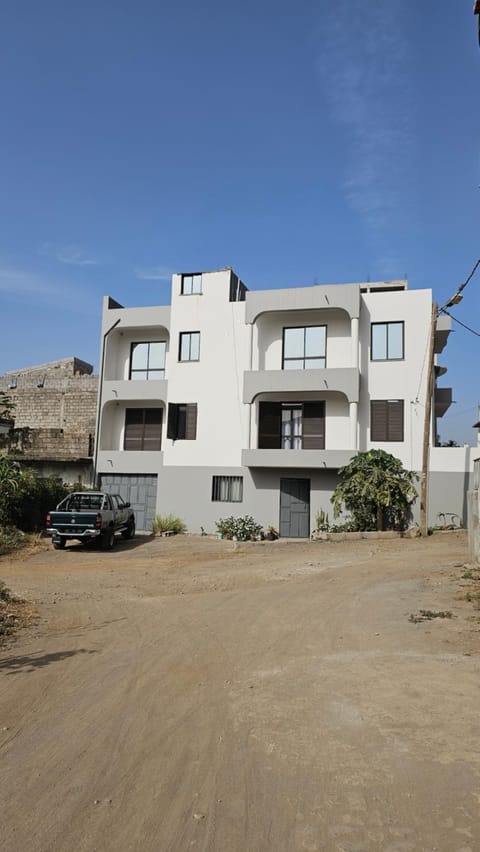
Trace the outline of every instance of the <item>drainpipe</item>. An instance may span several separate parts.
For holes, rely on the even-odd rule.
[[[94,465],[93,472],[93,481],[94,487],[97,487],[97,472],[98,452],[99,438],[101,433],[101,429],[103,414],[102,398],[103,392],[104,368],[107,338],[112,331],[116,328],[121,321],[119,318],[103,335],[102,351],[100,375],[99,392],[98,423],[95,441]]]

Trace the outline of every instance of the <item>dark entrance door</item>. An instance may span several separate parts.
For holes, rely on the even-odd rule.
[[[295,537],[308,538],[310,533],[310,479],[280,479],[280,535],[286,537]]]

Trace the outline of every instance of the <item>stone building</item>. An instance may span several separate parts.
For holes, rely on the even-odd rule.
[[[94,440],[98,384],[98,376],[93,375],[93,366],[73,356],[56,361],[8,372],[0,377],[0,390],[5,391],[15,404],[13,428],[0,435],[0,450],[30,467],[43,476],[58,475],[68,482],[80,482],[89,486],[92,482]]]

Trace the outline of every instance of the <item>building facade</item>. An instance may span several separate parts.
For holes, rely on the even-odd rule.
[[[230,268],[218,271],[173,276],[170,306],[124,308],[108,296],[103,305],[102,344],[95,466],[98,484],[119,492],[135,506],[139,528],[148,529],[155,513],[173,513],[183,519],[191,532],[213,531],[220,516],[251,514],[262,526],[272,525],[287,537],[309,536],[319,509],[332,514],[330,499],[338,478],[337,470],[359,452],[378,447],[392,453],[410,470],[421,471],[432,298],[431,290],[408,290],[406,281],[327,285],[250,292]],[[435,444],[436,422],[451,402],[451,389],[436,388],[431,442]],[[447,341],[450,319],[440,316],[436,325],[435,352],[440,355]],[[448,470],[444,473],[462,489],[464,471]],[[437,365],[437,375],[446,372]]]
[[[78,358],[69,357],[60,360],[5,373],[0,379],[0,390],[5,391],[14,404],[13,422],[0,431],[0,450],[44,476],[55,475],[70,483],[79,482],[88,486],[93,482],[93,457],[98,387],[98,376],[93,374],[93,366]]]

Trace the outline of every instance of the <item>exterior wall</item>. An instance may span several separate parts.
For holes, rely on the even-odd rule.
[[[374,285],[335,285],[247,293],[244,302],[230,302],[230,269],[202,274],[202,294],[181,295],[182,275],[173,275],[171,307],[124,308],[107,298],[104,303],[102,354],[104,361],[97,470],[102,476],[158,475],[156,512],[178,514],[192,531],[215,531],[215,521],[230,514],[252,514],[261,524],[278,526],[280,478],[311,479],[310,529],[320,508],[333,519],[330,497],[337,481],[337,470],[358,450],[381,448],[398,457],[409,470],[421,470],[431,306],[431,290],[406,291],[405,282],[395,282],[395,290],[386,283],[381,293]],[[258,413],[260,400],[303,402],[320,399],[325,402],[325,450],[258,450]],[[470,461],[463,450],[431,448],[431,460],[429,524],[434,524],[439,511],[452,511],[464,518]],[[282,371],[282,334],[284,326],[327,325],[326,370]],[[164,412],[161,452],[123,452],[124,409],[135,406],[161,406]],[[154,340],[167,341],[166,374],[163,381],[129,381],[130,343]],[[370,438],[370,403],[372,399],[404,399],[404,442],[371,442]],[[400,321],[405,322],[404,358],[400,361],[370,361],[370,323]],[[172,440],[166,437],[168,403],[197,403],[197,440]],[[213,475],[243,477],[243,503],[212,502]],[[182,332],[200,332],[200,356],[197,362],[179,362],[179,339]],[[419,500],[413,514],[418,519]],[[442,330],[444,345],[448,329]],[[445,493],[451,505],[445,506]]]
[[[335,472],[303,469],[285,471],[284,469],[250,471],[241,467],[164,467],[161,473],[157,498],[157,512],[163,514],[171,512],[185,520],[190,532],[199,532],[202,526],[207,533],[216,533],[215,522],[230,515],[239,516],[250,514],[264,527],[271,525],[279,529],[280,502],[279,491],[281,478],[299,478],[311,480],[310,514],[310,530],[314,529],[316,512],[322,509],[334,520],[330,498],[338,479]],[[243,502],[212,502],[212,479],[214,475],[243,476]]]
[[[67,481],[91,482],[92,472],[91,462],[95,429],[98,387],[99,377],[92,374],[93,367],[82,360],[72,357],[7,373],[0,378],[0,390],[6,391],[15,404],[13,428],[1,436],[0,447],[10,455],[34,468],[43,475],[60,475]]]
[[[360,343],[361,389],[359,408],[359,450],[383,449],[399,458],[409,470],[420,470],[422,466],[422,451],[427,372],[428,341],[431,317],[431,290],[408,291],[396,292],[378,292],[362,294],[362,309],[360,321]],[[370,400],[404,399],[404,441],[400,443],[393,442],[379,443],[370,441]],[[405,325],[404,356],[403,361],[370,361],[370,323],[375,322],[403,321]]]

